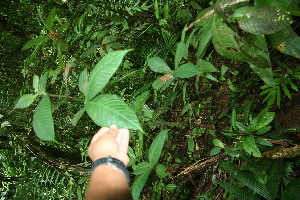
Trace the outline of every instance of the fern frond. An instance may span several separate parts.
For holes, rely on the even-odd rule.
[[[162,29],[162,33],[164,40],[165,43],[173,55],[175,55],[177,44],[178,36],[175,36],[177,35],[171,33],[164,29]]]

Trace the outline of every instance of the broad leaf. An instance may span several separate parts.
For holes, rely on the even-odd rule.
[[[74,126],[76,126],[80,118],[81,118],[85,111],[84,107],[83,109],[79,110],[74,116],[71,121],[71,124]]]
[[[153,57],[148,59],[148,64],[151,70],[155,72],[162,73],[166,73],[172,71],[169,67],[167,63],[162,59],[159,57]]]
[[[199,59],[197,63],[198,68],[199,66],[199,71],[202,72],[218,72],[220,71],[216,69],[214,65],[213,65],[209,62],[202,59]]]
[[[101,92],[103,88],[104,88],[118,68],[127,52],[130,52],[127,50],[122,50],[120,51],[115,51],[108,54],[102,58],[94,68],[91,73],[88,84],[87,89],[87,101],[88,101],[94,98],[97,94]]]
[[[51,102],[48,96],[44,96],[37,106],[35,112],[33,116],[33,127],[36,134],[41,140],[48,141],[55,141],[54,123],[53,121],[51,107]]]
[[[134,169],[134,171],[132,172],[134,175],[138,175],[142,174],[146,171],[150,169],[150,165],[149,162],[142,162],[137,165],[136,166]]]
[[[79,86],[79,90],[86,96],[86,94],[88,83],[88,75],[87,68],[85,68],[81,73],[79,77],[78,86]]]
[[[200,30],[197,39],[196,37],[196,41],[198,41],[198,49],[197,54],[196,54],[198,58],[202,58],[204,55],[208,46],[209,46],[212,36],[211,26],[212,24],[212,19],[213,18],[209,17],[209,23],[205,24],[205,26]]]
[[[54,7],[50,12],[46,20],[46,28],[50,31],[51,31],[53,27],[53,23],[55,18],[56,12],[56,8]]]
[[[176,77],[181,78],[189,78],[196,75],[201,73],[198,66],[192,64],[192,63],[189,63],[181,65],[174,71],[173,75]]]
[[[242,139],[243,147],[247,153],[256,157],[262,157],[262,156],[255,142],[253,135],[252,135],[245,137]]]
[[[38,95],[36,94],[26,94],[24,95],[19,99],[17,103],[14,107],[14,109],[19,108],[26,108],[30,106],[34,101]]]
[[[170,129],[168,129],[160,132],[155,138],[150,147],[149,152],[148,158],[150,163],[151,168],[157,163],[160,157],[164,144],[165,139],[169,130]]]
[[[249,32],[253,34],[270,34],[282,29],[288,26],[292,22],[292,18],[286,13],[283,10],[273,6],[269,6],[271,7],[266,7],[258,9],[254,7],[243,7],[236,10],[233,16],[233,17],[238,19],[239,27],[243,30],[247,32]]]
[[[39,44],[40,43],[48,41],[50,38],[47,36],[40,36],[38,37],[33,39],[29,41],[23,46],[22,50],[25,50],[30,48],[34,46]]]
[[[133,200],[138,200],[141,192],[147,180],[152,168],[146,171],[141,175],[137,177],[132,186],[132,194]]]
[[[115,125],[119,128],[127,128],[137,130],[142,130],[136,115],[124,101],[116,95],[103,94],[98,96],[94,99],[86,103],[85,107],[88,114],[95,123],[100,126],[105,127],[110,127],[111,125]]]
[[[268,37],[272,46],[277,49],[281,52],[285,54],[290,55],[297,58],[300,58],[300,37],[295,33],[293,29],[290,26],[286,28],[269,35],[269,37]]]
[[[61,33],[67,30],[70,24],[70,22],[67,22],[65,23],[59,27],[60,28],[56,31],[59,33]]]
[[[244,45],[240,40],[241,40],[232,29],[228,27],[225,23],[222,22],[220,17],[216,14],[213,19],[211,30],[212,32],[212,41],[215,48],[218,53],[223,56],[230,59],[240,61],[246,61],[248,60],[243,54],[240,49],[240,47]]]

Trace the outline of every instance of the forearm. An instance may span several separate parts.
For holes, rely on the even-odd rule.
[[[109,199],[116,200],[130,200],[132,199],[129,186],[127,180],[126,176],[123,171],[119,169],[115,166],[111,165],[101,165],[103,166],[98,166],[92,173],[90,182],[86,198],[88,200],[111,200]]]

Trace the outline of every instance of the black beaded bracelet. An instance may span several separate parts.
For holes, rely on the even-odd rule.
[[[129,184],[130,182],[130,178],[129,173],[124,163],[121,161],[117,159],[110,156],[108,157],[99,159],[92,163],[91,172],[92,173],[95,168],[102,165],[113,165],[122,170],[125,174],[127,178]]]

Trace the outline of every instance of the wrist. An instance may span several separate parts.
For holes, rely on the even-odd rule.
[[[123,173],[126,177],[129,184],[130,182],[130,178],[129,173],[126,166],[125,165],[122,161],[114,157],[110,156],[102,158],[99,158],[92,163],[91,172],[92,175],[93,171],[102,166],[110,166],[112,168],[117,169],[123,172]]]

